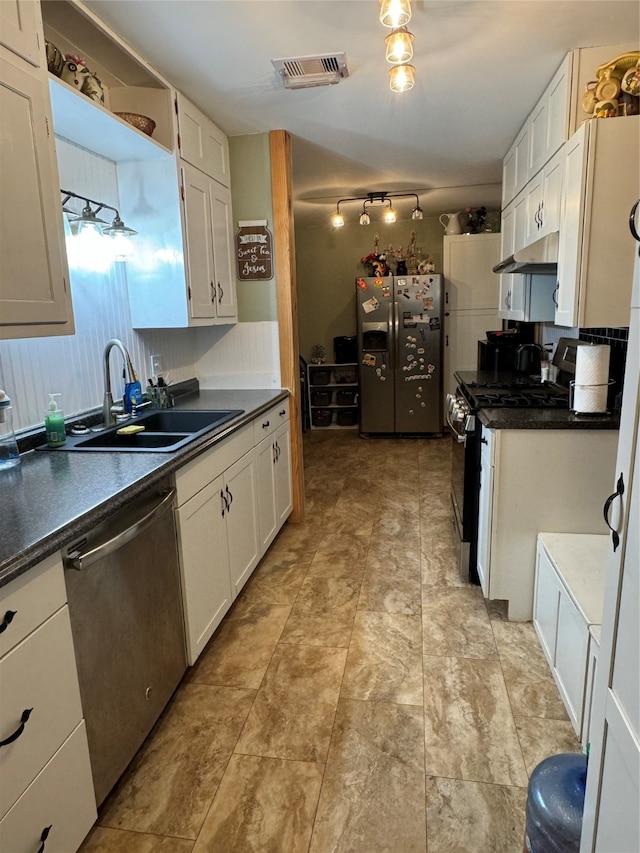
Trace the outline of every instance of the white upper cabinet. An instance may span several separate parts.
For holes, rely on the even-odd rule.
[[[532,243],[551,232],[559,230],[563,169],[563,150],[559,150],[527,185],[526,191],[527,197],[526,226],[525,245]]]
[[[571,83],[572,54],[568,54],[528,119],[529,133],[529,151],[528,174],[529,178],[536,174],[559,149],[567,137],[569,124]]]
[[[178,92],[177,97],[177,107],[179,130],[179,148],[181,158],[227,187],[230,186],[229,151],[227,137],[208,117]]]
[[[583,124],[565,146],[564,194],[560,228],[556,325],[576,327],[620,327],[629,325],[629,316],[634,254],[634,243],[627,227],[628,213],[637,197],[640,184],[639,151],[640,115],[613,119],[593,119]],[[614,168],[611,164],[624,164],[624,168]]]
[[[40,6],[38,0],[1,0],[0,5],[0,44],[7,48],[33,65],[37,67],[41,65],[41,33]]]
[[[0,192],[6,212],[0,222],[0,247],[2,270],[0,278],[0,339],[72,334],[74,330],[68,272],[64,249],[63,224],[46,71],[35,67],[4,48],[0,48],[0,113],[4,130],[0,137]]]

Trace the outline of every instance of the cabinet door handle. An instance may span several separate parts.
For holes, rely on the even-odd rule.
[[[277,446],[275,442],[273,445],[272,443],[272,455],[273,459],[272,460],[274,465],[276,464],[277,460]]]
[[[640,241],[640,235],[638,232],[635,221],[635,216],[639,206],[640,206],[640,198],[634,204],[631,209],[629,219],[629,225],[631,233],[635,240]]]
[[[221,512],[223,518],[225,514],[229,509],[229,505],[227,500],[224,494],[223,490],[220,490],[220,494],[222,505],[222,510]]]
[[[621,473],[616,485],[616,491],[607,498],[604,504],[603,511],[604,519],[608,527],[611,531],[611,535],[613,544],[613,550],[615,553],[620,541],[618,532],[612,527],[609,521],[609,511],[613,502],[617,497],[621,498],[624,493],[624,485],[623,474]]]
[[[218,285],[219,303],[223,302],[222,301],[224,296],[224,291],[218,280],[217,287]]]
[[[24,709],[20,719],[21,721],[17,729],[8,737],[0,742],[0,747],[2,747],[10,744],[17,740],[22,734],[33,709]]]
[[[216,298],[215,291],[215,286],[213,281],[210,281],[211,295],[211,303],[215,303]]]
[[[41,843],[38,849],[37,853],[44,853],[45,848],[45,844],[53,825],[48,825],[50,826],[44,828],[39,839]]]
[[[556,307],[557,308],[559,304],[557,295],[559,290],[559,281],[558,281],[554,290],[552,294],[552,298],[554,303]]]
[[[279,460],[280,454],[280,450],[277,440],[274,445],[274,450],[275,448],[276,454],[275,460],[276,462]]]
[[[264,429],[269,427],[270,426],[270,422],[268,420],[264,422],[263,421],[262,428]]]
[[[229,489],[228,485],[226,485],[225,490],[229,500],[228,501],[228,506],[229,512],[233,501],[233,496]]]
[[[282,409],[279,413],[280,416],[285,416],[286,414],[286,409]]]
[[[2,622],[0,625],[0,633],[2,633],[8,628],[17,612],[17,611],[8,610],[4,615]]]

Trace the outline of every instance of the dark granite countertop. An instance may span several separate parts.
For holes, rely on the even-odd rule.
[[[590,429],[619,429],[619,413],[605,414],[577,414],[568,408],[568,391],[560,386],[554,386],[558,391],[567,393],[567,408],[532,408],[487,407],[478,409],[477,417],[485,427],[495,429]],[[473,371],[461,371],[454,374],[458,382],[469,384],[473,382],[481,383],[496,382],[507,382],[520,379],[515,373],[503,371],[499,372],[475,370]]]
[[[2,495],[0,518],[0,587],[5,584],[101,521],[149,487],[217,443],[279,401],[289,397],[288,390],[203,390],[178,402],[176,409],[241,409],[244,413],[211,434],[202,436],[172,453],[162,453],[37,451],[32,450],[21,455],[21,465],[0,472]]]

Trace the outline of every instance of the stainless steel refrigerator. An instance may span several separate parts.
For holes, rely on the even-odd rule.
[[[442,387],[443,365],[442,331],[443,321],[443,283],[441,275],[406,275],[356,279],[356,299],[360,385],[360,433],[364,435],[375,434],[442,434]]]

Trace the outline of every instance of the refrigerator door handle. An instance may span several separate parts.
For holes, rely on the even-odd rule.
[[[392,302],[393,320],[393,364],[389,366],[394,370],[396,369],[396,365],[400,365],[399,340],[399,311],[397,302],[394,297]]]

